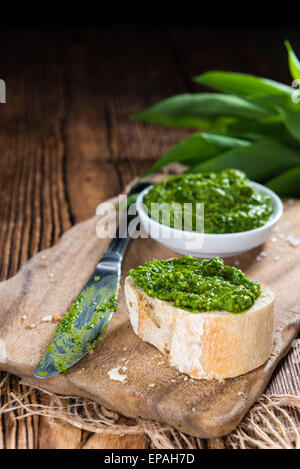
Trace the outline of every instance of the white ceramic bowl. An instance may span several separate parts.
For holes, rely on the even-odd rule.
[[[241,254],[262,244],[269,238],[276,224],[282,216],[283,210],[283,205],[279,197],[273,191],[262,185],[251,181],[251,185],[259,192],[270,196],[273,209],[273,214],[265,225],[255,229],[243,232],[224,234],[206,234],[181,230],[165,226],[150,218],[145,211],[142,204],[144,195],[150,190],[152,186],[148,187],[140,193],[136,203],[137,211],[144,229],[149,236],[161,244],[181,254],[199,257],[208,258],[215,256],[224,257],[229,257]]]

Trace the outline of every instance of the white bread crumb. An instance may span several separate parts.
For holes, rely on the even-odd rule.
[[[108,371],[109,378],[112,380],[122,382],[122,383],[126,380],[127,376],[125,375],[121,375],[119,372],[119,371],[121,367],[119,366],[117,367],[112,369]]]

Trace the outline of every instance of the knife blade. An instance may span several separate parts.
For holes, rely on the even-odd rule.
[[[129,233],[126,239],[121,237],[118,228],[115,236],[110,243],[102,258],[97,264],[92,275],[66,314],[56,330],[55,335],[38,366],[34,372],[34,376],[41,379],[50,377],[64,372],[91,351],[98,341],[102,339],[106,329],[118,305],[117,299],[121,273],[121,266],[124,254],[131,238]],[[137,183],[128,194],[132,195],[139,192],[151,183]],[[134,216],[127,214],[127,227]]]

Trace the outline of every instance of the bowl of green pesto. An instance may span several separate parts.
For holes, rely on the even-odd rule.
[[[244,172],[234,169],[228,169],[215,173],[192,174],[188,173],[173,176],[147,188],[140,194],[137,200],[137,209],[143,228],[149,236],[176,252],[207,258],[214,256],[227,257],[240,254],[262,244],[267,240],[283,212],[283,206],[279,197],[272,191],[266,187],[248,179]]]

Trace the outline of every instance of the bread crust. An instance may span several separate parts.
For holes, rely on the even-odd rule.
[[[224,311],[207,312],[195,314],[176,307],[170,303],[154,298],[149,297],[143,290],[134,284],[132,277],[127,277],[125,281],[125,295],[131,323],[135,333],[142,339],[157,347],[162,353],[166,355],[171,366],[176,367],[179,371],[187,374],[196,379],[216,379],[221,380],[238,376],[246,373],[262,365],[270,356],[272,345],[274,314],[274,295],[269,287],[262,285],[260,296],[251,308],[241,313],[235,314]]]

